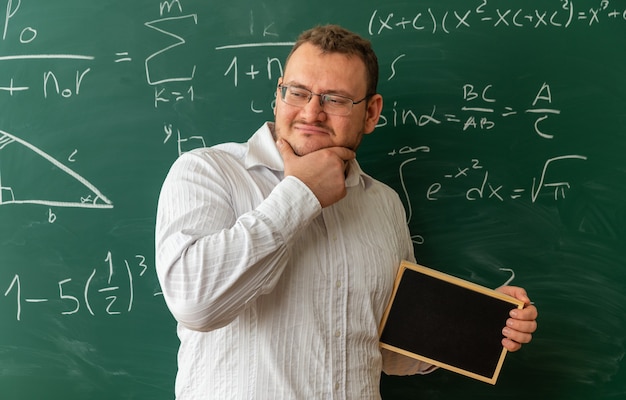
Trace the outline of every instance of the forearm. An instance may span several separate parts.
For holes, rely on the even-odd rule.
[[[237,216],[237,212],[229,202],[229,194],[223,191],[224,184],[217,182],[209,186],[186,183],[184,179],[171,187],[166,181],[160,197],[156,231],[157,271],[165,299],[172,313],[178,321],[190,329],[205,331],[219,328],[231,322],[251,301],[273,289],[287,263],[290,240],[319,213],[319,206],[310,192],[299,180],[291,178],[283,181],[255,208]]]
[[[272,234],[272,228],[255,211],[239,218],[233,227],[214,233],[198,231],[191,232],[181,230],[173,234],[163,241],[157,256],[157,271],[165,299],[172,313],[178,321],[190,329],[205,331],[216,329],[229,323],[243,310],[248,302],[271,289],[284,268],[287,249],[284,239],[278,234]]]

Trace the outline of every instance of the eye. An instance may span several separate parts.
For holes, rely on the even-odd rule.
[[[290,88],[289,93],[292,96],[296,98],[307,98],[309,97],[309,93],[305,90],[294,88]]]
[[[324,97],[324,102],[325,102],[330,105],[335,106],[344,106],[350,103],[350,100],[344,97],[335,95],[327,95],[325,96]]]

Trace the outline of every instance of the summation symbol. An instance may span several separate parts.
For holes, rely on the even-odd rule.
[[[187,67],[181,66],[185,72],[171,72],[158,74],[153,73],[154,65],[176,57],[176,51],[182,49],[187,43],[185,38],[180,34],[175,33],[170,29],[166,29],[165,26],[170,26],[171,23],[176,22],[197,25],[198,21],[197,13],[188,15],[183,15],[166,17],[151,21],[145,22],[145,26],[160,33],[173,40],[171,44],[149,55],[144,61],[146,77],[148,85],[154,87],[154,107],[157,108],[163,103],[178,102],[185,100],[194,102],[195,96],[194,86],[188,82],[194,81],[196,70],[196,65],[192,64]],[[175,4],[178,5],[178,10],[182,13],[182,7],[178,1],[169,3],[165,2],[161,3],[160,13],[162,16],[167,7],[168,13],[171,12]],[[178,86],[171,86],[178,83]]]
[[[152,86],[172,82],[189,81],[193,80],[195,73],[196,65],[190,66],[188,74],[181,76],[176,76],[156,78],[152,75],[150,66],[152,62],[157,60],[161,56],[165,57],[176,48],[186,44],[185,38],[159,26],[168,21],[190,21],[197,25],[197,14],[192,14],[190,15],[176,16],[163,18],[152,21],[146,22],[145,26],[174,39],[173,43],[163,48],[148,56],[145,60],[145,71],[148,84]]]

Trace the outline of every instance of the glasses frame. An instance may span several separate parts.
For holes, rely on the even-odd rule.
[[[315,93],[305,88],[297,86],[279,84],[277,86],[281,93],[281,99],[284,103],[294,107],[303,107],[310,102],[313,96],[318,96],[320,99],[319,103],[325,113],[332,115],[343,116],[350,115],[354,106],[359,104],[365,101],[373,95],[368,94],[360,100],[356,101],[349,97],[335,94],[327,93]],[[349,101],[350,109],[347,113],[343,114],[339,114],[332,112],[327,111],[325,105],[327,104],[326,96],[338,97]],[[292,87],[296,89],[301,90],[309,93],[308,97],[307,102],[302,105],[297,105],[291,104],[286,101],[287,89],[288,91]]]

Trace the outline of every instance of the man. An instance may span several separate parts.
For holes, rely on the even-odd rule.
[[[395,275],[401,260],[415,261],[403,205],[394,190],[364,174],[354,157],[363,135],[373,132],[382,108],[382,96],[376,93],[378,63],[368,41],[337,26],[323,26],[303,33],[287,59],[284,74],[278,81],[274,124],[266,123],[244,144],[229,143],[186,153],[175,162],[164,183],[159,201],[156,231],[157,269],[167,305],[177,320],[180,345],[176,392],[178,399],[380,399],[379,384],[381,370],[391,374],[412,374],[429,372],[433,367],[379,348],[377,328],[392,291]],[[529,341],[536,327],[537,311],[521,288],[508,287],[499,289],[526,302],[526,308],[514,312],[503,330],[503,345],[513,352]]]

